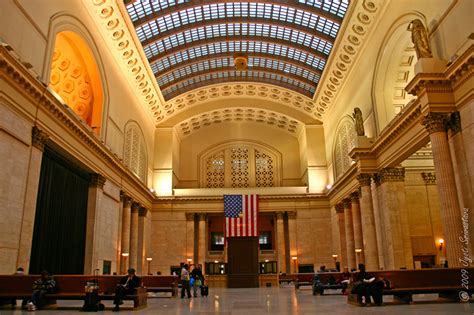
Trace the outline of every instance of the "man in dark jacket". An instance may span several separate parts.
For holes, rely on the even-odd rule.
[[[132,294],[134,293],[134,290],[140,286],[141,282],[140,278],[135,275],[135,269],[130,268],[127,275],[122,278],[119,285],[117,285],[114,300],[114,306],[113,311],[116,312],[120,310],[119,305],[123,304],[122,300],[125,295]]]
[[[55,281],[50,277],[48,271],[41,271],[41,278],[37,280],[33,283],[33,293],[31,298],[27,305],[29,311],[34,311],[41,306],[44,299],[45,294],[49,293],[53,293],[54,289],[55,289],[56,285]]]
[[[197,297],[197,288],[204,284],[204,279],[200,265],[198,265],[192,270],[191,274],[191,278],[195,279],[194,280],[193,289],[194,297]]]

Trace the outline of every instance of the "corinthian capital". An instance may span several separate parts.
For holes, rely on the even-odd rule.
[[[362,174],[357,175],[357,180],[358,180],[360,185],[363,186],[370,186],[371,182],[371,177],[370,175],[365,173],[360,173]]]
[[[449,122],[449,115],[445,113],[435,112],[430,112],[424,118],[422,122],[429,134],[435,133],[438,132],[446,132]]]
[[[380,177],[381,183],[388,182],[403,182],[405,179],[405,169],[403,168],[385,168],[380,171]]]
[[[32,129],[32,145],[41,151],[44,151],[44,148],[47,141],[49,137],[47,134],[35,126]]]

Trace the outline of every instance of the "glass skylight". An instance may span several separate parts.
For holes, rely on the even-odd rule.
[[[260,81],[287,87],[310,97],[315,91],[349,5],[349,0],[309,0],[246,2],[217,1],[207,0],[198,1],[184,0],[125,0],[127,10],[136,29],[137,35],[143,46],[144,52],[156,77],[165,99],[175,96],[197,87],[218,82],[241,81]],[[248,54],[249,67],[247,71],[234,71],[233,66],[233,56],[236,52]]]

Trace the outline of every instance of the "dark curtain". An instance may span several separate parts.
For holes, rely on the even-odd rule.
[[[53,274],[83,274],[85,245],[89,175],[71,162],[67,160],[50,148],[45,147],[42,161],[34,227],[29,274],[38,274],[44,269]]]

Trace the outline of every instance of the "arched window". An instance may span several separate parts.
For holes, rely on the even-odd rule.
[[[340,123],[336,133],[336,139],[334,147],[334,158],[335,178],[336,180],[344,174],[350,167],[352,163],[352,160],[348,154],[352,149],[355,145],[356,134],[353,120],[349,117],[345,117]]]
[[[125,128],[124,150],[123,157],[124,162],[130,169],[130,170],[142,180],[142,182],[146,183],[147,165],[147,158],[146,147],[143,135],[138,125],[134,122],[128,122]]]
[[[204,154],[201,159],[201,187],[212,188],[217,188],[230,187],[234,188],[257,187],[269,187],[280,186],[280,181],[279,168],[281,157],[275,150],[253,143],[244,143],[240,142],[225,145]]]

